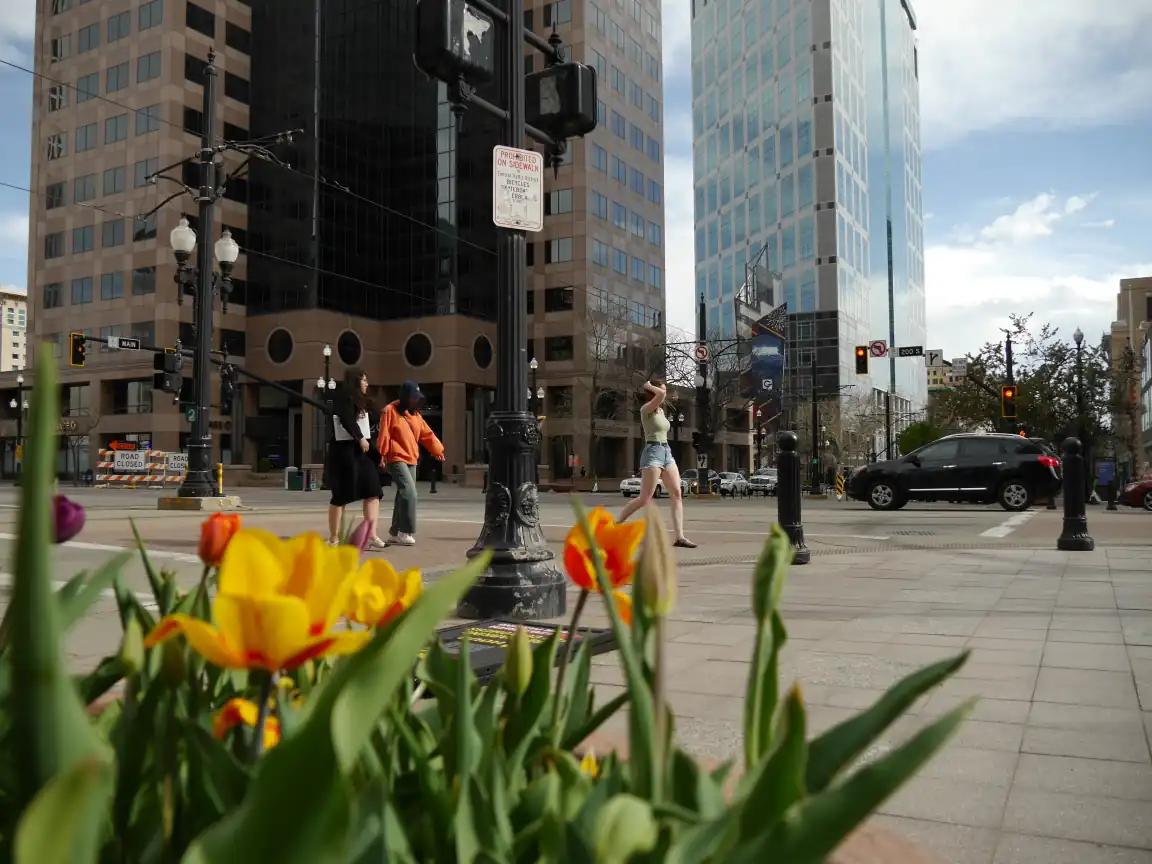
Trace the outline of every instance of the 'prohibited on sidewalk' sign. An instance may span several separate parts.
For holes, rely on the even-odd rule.
[[[493,151],[493,219],[495,226],[538,233],[543,227],[543,184],[544,162],[542,155],[534,151],[502,146],[496,146]]]

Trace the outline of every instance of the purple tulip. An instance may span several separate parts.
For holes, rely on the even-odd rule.
[[[361,552],[366,548],[370,539],[369,534],[369,524],[362,520],[353,532],[349,535],[345,545],[349,545]]]
[[[53,497],[52,510],[55,543],[65,543],[77,537],[84,527],[86,518],[83,506],[70,500],[63,495],[57,495]]]

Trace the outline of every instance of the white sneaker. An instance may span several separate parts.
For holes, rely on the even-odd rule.
[[[406,533],[399,533],[394,540],[390,538],[390,543],[394,545],[405,546],[414,546],[416,542],[414,536]]]
[[[366,549],[371,551],[384,550],[388,544],[382,539],[378,537],[374,537],[367,543]]]

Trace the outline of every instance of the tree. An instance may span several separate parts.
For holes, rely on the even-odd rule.
[[[975,354],[968,357],[967,375],[952,388],[938,394],[936,412],[940,425],[977,430],[1025,431],[1028,435],[1056,443],[1071,435],[1079,434],[1089,444],[1109,436],[1113,385],[1112,374],[1103,344],[1084,343],[1081,352],[1081,382],[1079,387],[1082,403],[1078,403],[1077,348],[1061,339],[1057,329],[1045,324],[1034,332],[1029,316],[1012,316],[1008,331],[1013,347],[1017,416],[1014,420],[1001,420],[1001,386],[1007,382],[1004,343],[987,343]]]
[[[1143,410],[1141,394],[1140,365],[1136,354],[1130,345],[1126,345],[1117,355],[1112,357],[1112,388],[1111,411],[1115,428],[1114,432],[1118,456],[1127,463],[1130,476],[1139,476],[1147,459],[1143,446],[1141,421]]]
[[[910,425],[900,432],[897,438],[900,452],[906,454],[918,449],[942,437],[941,430],[928,421],[921,421]]]

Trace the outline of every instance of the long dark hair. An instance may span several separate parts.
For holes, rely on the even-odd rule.
[[[341,386],[344,398],[348,399],[358,412],[367,412],[371,413],[372,403],[367,394],[361,390],[361,382],[366,377],[362,368],[358,366],[348,366],[344,372]]]

